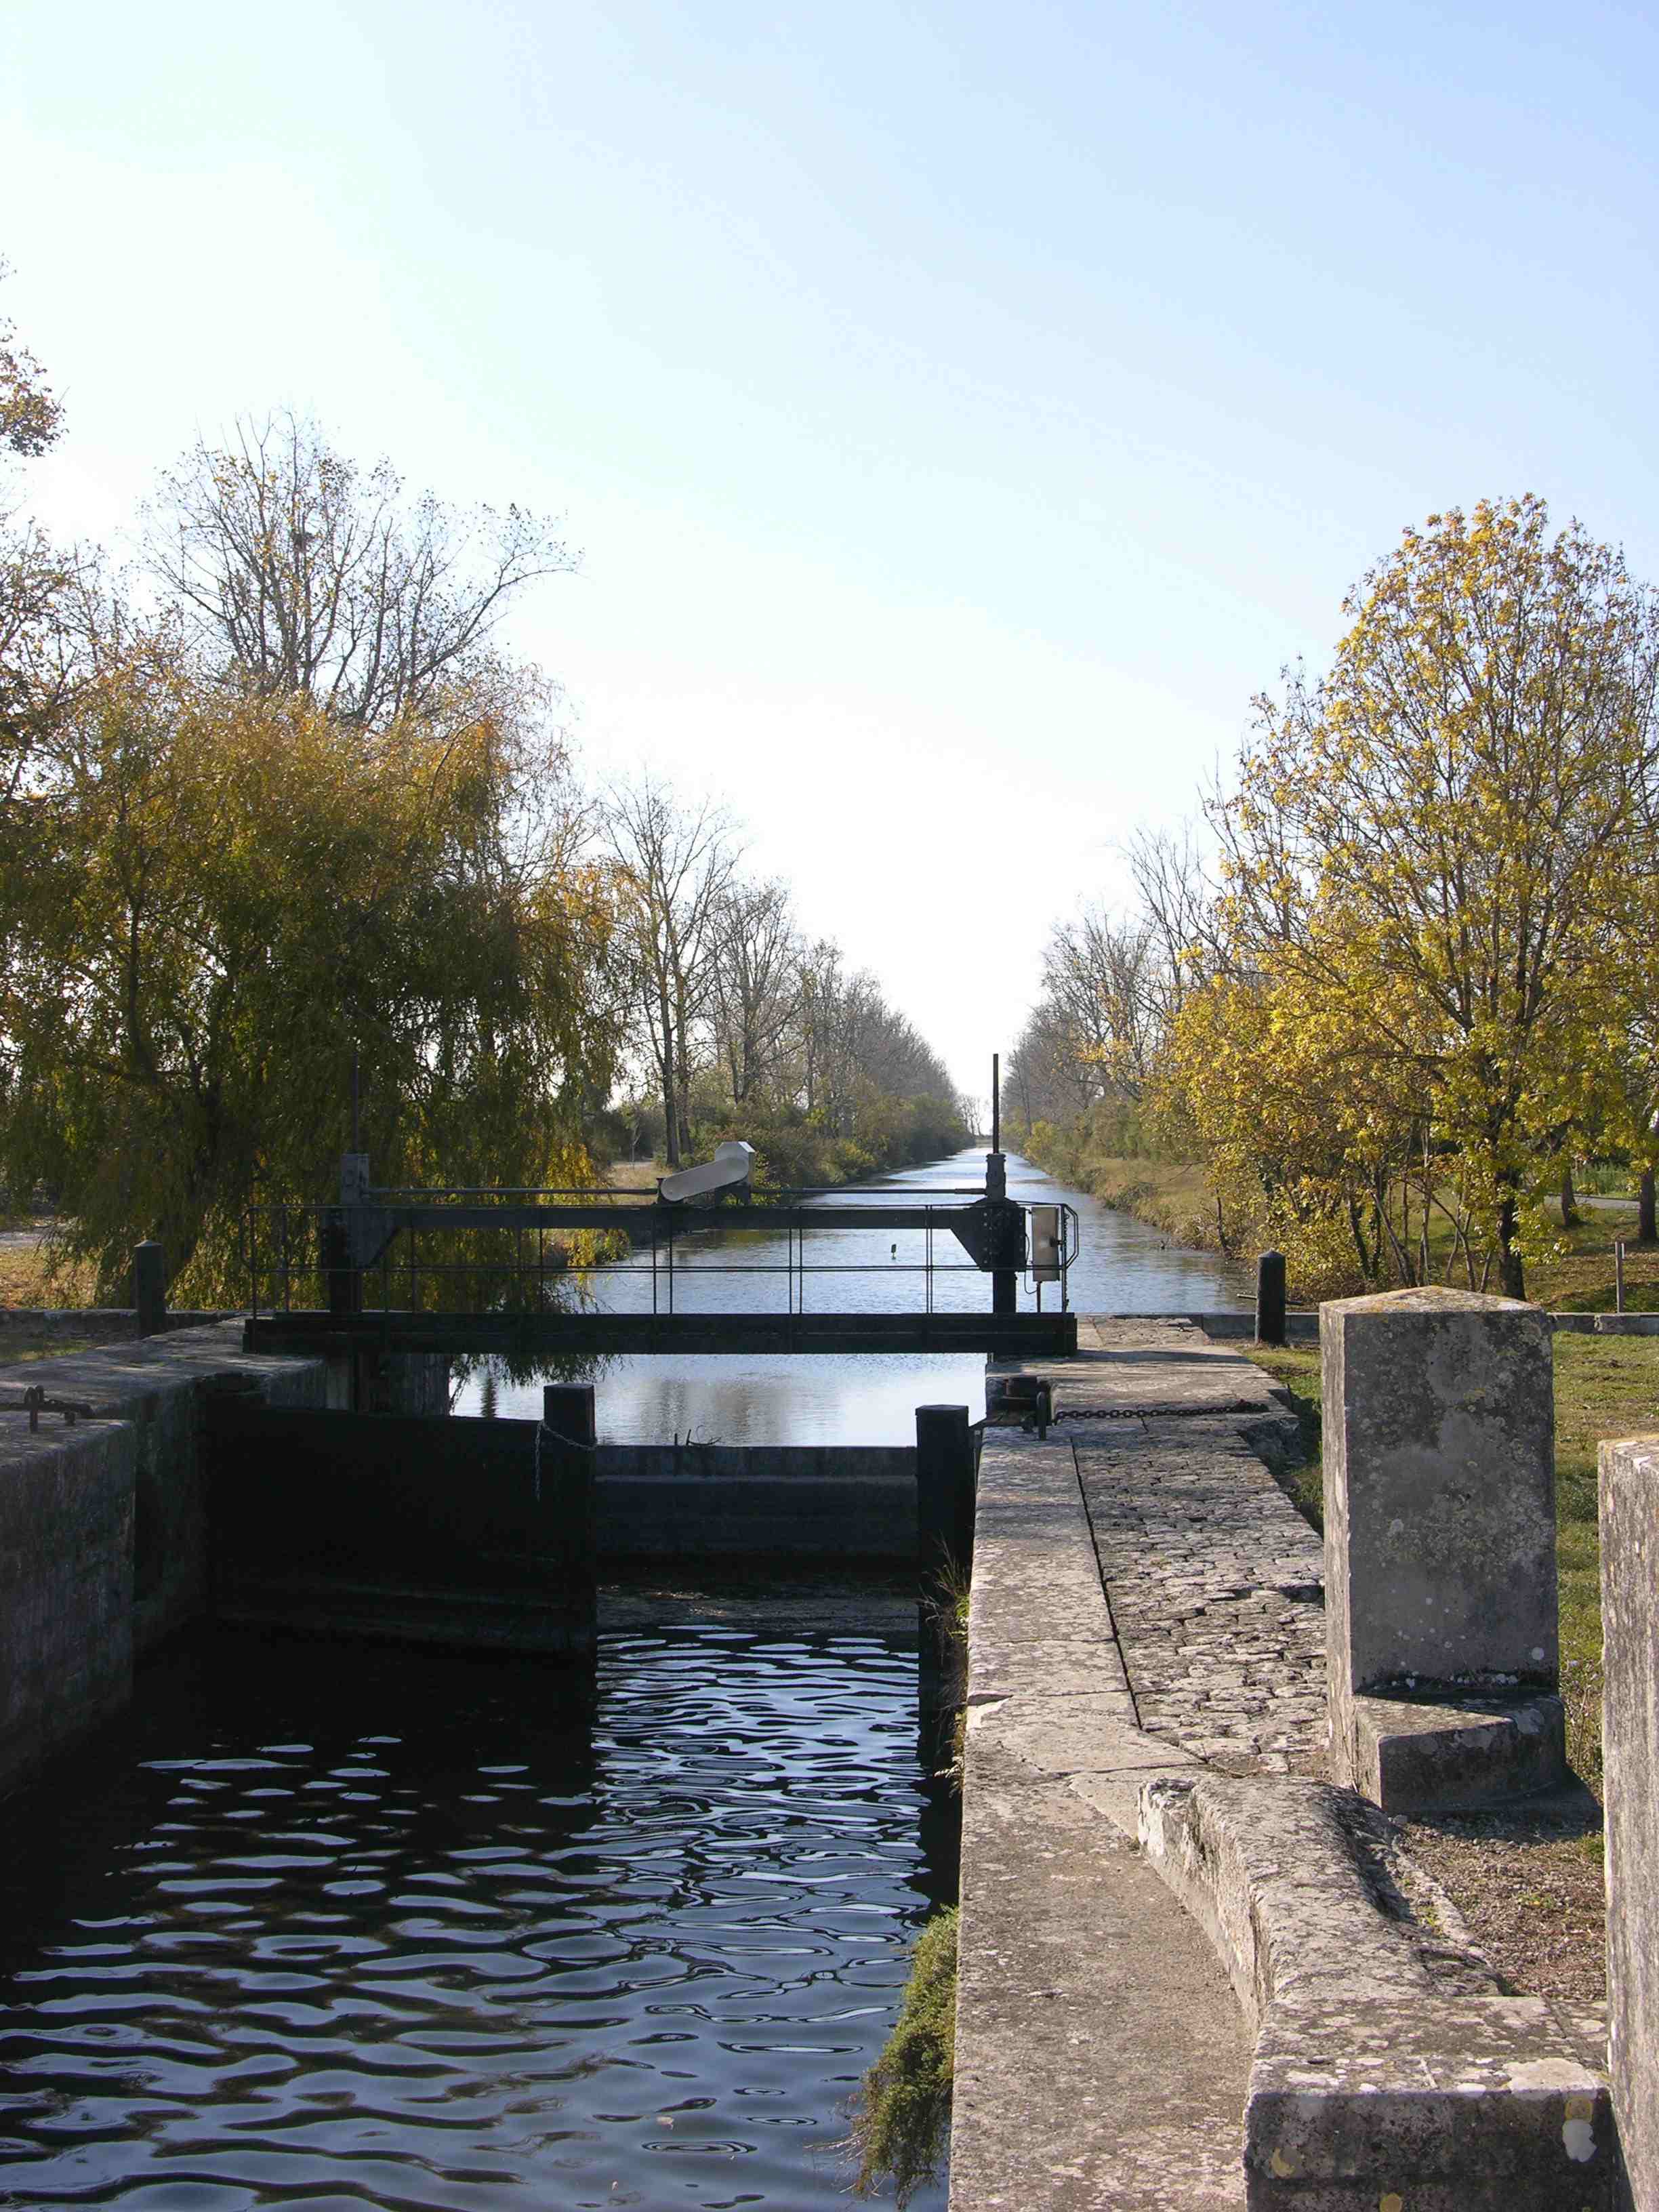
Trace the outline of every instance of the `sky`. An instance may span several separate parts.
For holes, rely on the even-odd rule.
[[[1410,524],[1450,506],[1533,490],[1659,575],[1653,392],[1659,306],[1659,16],[1624,7],[1224,4],[817,7],[291,2],[285,9],[6,0],[0,28],[0,300],[68,407],[67,439],[24,477],[27,504],[58,533],[118,543],[165,464],[276,407],[313,412],[339,448],[459,503],[514,501],[558,517],[582,564],[520,602],[509,639],[560,679],[582,769],[594,781],[647,767],[742,818],[753,869],[788,879],[806,928],[838,938],[980,1096],[1031,1005],[1048,930],[1085,899],[1125,902],[1121,842],[1137,827],[1175,827],[1249,731],[1251,698],[1298,658],[1316,672],[1343,630],[1343,596]]]

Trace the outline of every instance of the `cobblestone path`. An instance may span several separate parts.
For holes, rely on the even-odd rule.
[[[1227,1772],[1323,1772],[1327,1723],[1322,1544],[1230,1420],[1152,1418],[1067,1424],[1113,1620],[1141,1728]]]

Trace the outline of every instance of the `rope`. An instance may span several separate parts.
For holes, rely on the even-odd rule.
[[[597,1443],[589,1443],[567,1436],[544,1421],[536,1425],[532,1463],[534,1499],[539,1504],[542,1498],[542,1442],[544,1435],[569,1450],[595,1453],[598,1449]]]

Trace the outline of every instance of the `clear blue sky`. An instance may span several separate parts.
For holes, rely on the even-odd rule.
[[[1409,522],[1446,505],[1532,489],[1659,574],[1653,437],[1659,28],[1632,8],[1248,5],[823,8],[298,4],[272,9],[9,0],[0,50],[0,248],[15,270],[0,296],[69,404],[67,446],[28,473],[33,506],[64,532],[113,534],[166,461],[246,411],[310,407],[350,453],[390,455],[416,485],[562,512],[585,571],[543,587],[514,634],[567,684],[588,772],[649,761],[690,789],[718,788],[749,823],[756,863],[793,880],[805,919],[871,964],[973,1090],[1024,1018],[1048,924],[1084,895],[1121,887],[1111,847],[1134,823],[1176,822],[1283,662],[1328,653],[1345,590]]]

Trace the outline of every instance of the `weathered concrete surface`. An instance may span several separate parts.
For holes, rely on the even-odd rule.
[[[1566,1771],[1565,1705],[1558,1695],[1479,1698],[1460,1690],[1434,1703],[1399,1697],[1356,1696],[1352,1701],[1352,1785],[1371,1802],[1389,1810],[1440,1811],[1473,1808],[1559,1785]]]
[[[241,1323],[232,1319],[134,1341],[29,1363],[27,1378],[56,1395],[91,1403],[104,1418],[127,1421],[136,1431],[137,1462],[133,1475],[133,1632],[138,1655],[204,1610],[209,1596],[207,1485],[198,1447],[198,1389],[206,1377],[233,1373],[248,1379],[268,1404],[321,1404],[325,1375],[321,1360],[245,1353],[241,1348]]]
[[[1460,1691],[1481,1698],[1554,1694],[1559,1682],[1550,1324],[1535,1308],[1484,1295],[1426,1287],[1329,1303],[1322,1310],[1327,1607],[1334,1772],[1355,1788],[1431,1772],[1443,1805],[1458,1747],[1450,1741],[1430,1761],[1416,1719],[1400,1731],[1417,1739],[1396,1761],[1365,1761],[1357,1699],[1364,1696],[1435,1701]],[[1480,1784],[1501,1796],[1564,1778],[1564,1761],[1540,1777],[1540,1759],[1555,1740],[1548,1728],[1518,1726],[1480,1736],[1477,1765]],[[1389,1809],[1419,1809],[1408,1794],[1386,1801]],[[1520,1754],[1512,1773],[1501,1764],[1506,1746]]]
[[[971,1632],[952,2212],[997,2206],[1178,2207],[1247,2201],[1260,2212],[1499,2212],[1607,2207],[1612,2163],[1601,2017],[1507,1995],[1465,1944],[1432,1882],[1399,1856],[1390,1825],[1354,1794],[1283,1770],[1316,1768],[1324,1722],[1318,1542],[1244,1443],[1266,1442],[1289,1418],[1265,1375],[1176,1322],[1097,1322],[1079,1332],[1096,1358],[1045,1364],[1062,1418],[1046,1442],[988,1430],[981,1467]],[[1188,1945],[1199,1928],[1237,1991],[1226,2034],[1222,2010]],[[1191,1913],[1172,1923],[1128,1869],[1157,1874]],[[1079,1826],[1079,1805],[1105,1816]]]
[[[1547,2001],[1509,1995],[1479,1956],[1447,1939],[1394,1878],[1386,1826],[1369,1827],[1354,1800],[1323,1784],[1206,1777],[1151,1784],[1142,1796],[1141,1836],[1152,1859],[1213,1940],[1257,2032],[1244,2123],[1244,2160],[1250,2207],[1362,2212],[1387,2201],[1484,2212],[1611,2205],[1615,2163],[1611,2101],[1601,2069],[1601,2019]]]
[[[1130,1822],[1142,1781],[1190,1765],[1183,1753],[1139,1732],[1097,1571],[1070,1449],[988,1431],[981,1465],[972,1598],[951,2200],[952,2211],[1150,2212],[1243,2203],[1239,2136],[1249,2052],[1242,2020],[1210,1947],[1109,1815]]]
[[[1603,1713],[1610,2057],[1615,2104],[1633,2204],[1642,2212],[1659,2208],[1659,1436],[1601,1444],[1600,1456],[1601,1564],[1605,1667]]]

